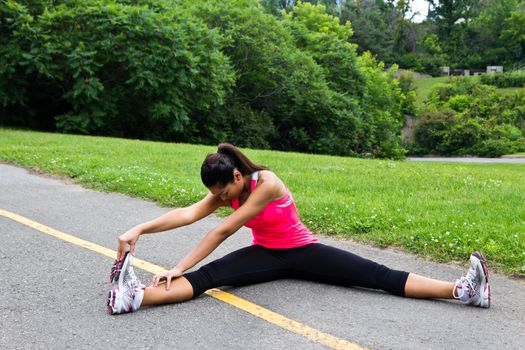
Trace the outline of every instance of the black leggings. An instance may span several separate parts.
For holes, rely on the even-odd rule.
[[[314,243],[302,247],[287,249],[270,249],[255,245],[240,249],[229,254],[202,267],[199,270],[183,274],[193,287],[193,297],[198,296],[208,289],[226,285],[237,286],[248,285],[285,278],[301,279],[343,286],[355,286],[385,290],[393,294],[403,296],[408,272],[393,270],[347,251],[318,243]]]

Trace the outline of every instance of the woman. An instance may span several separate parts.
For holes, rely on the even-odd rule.
[[[454,283],[436,280],[403,271],[393,270],[349,252],[322,244],[301,222],[291,193],[277,176],[266,167],[254,164],[232,144],[220,144],[217,152],[206,157],[201,168],[201,179],[210,192],[204,199],[188,207],[175,209],[153,220],[134,227],[119,237],[117,259],[113,265],[110,277],[112,288],[108,294],[107,307],[109,314],[116,314],[136,311],[140,306],[182,302],[198,296],[208,289],[224,285],[248,285],[283,278],[297,278],[344,286],[357,286],[384,290],[396,295],[415,298],[431,298],[458,299],[467,304],[488,308],[490,304],[490,291],[486,261],[483,255],[477,251],[470,256],[471,265],[467,274]],[[143,234],[164,231],[191,224],[209,215],[222,206],[231,206],[235,210],[225,221],[211,231],[171,270],[153,277],[152,285],[147,288],[139,282],[134,273],[131,262],[137,240]],[[253,245],[235,251],[192,272],[184,273],[206,257],[243,225],[252,229]]]

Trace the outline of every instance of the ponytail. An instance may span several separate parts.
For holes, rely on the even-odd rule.
[[[261,165],[255,164],[251,161],[236,147],[227,143],[221,143],[218,147],[217,153],[208,154],[201,167],[201,178],[204,185],[208,188],[218,184],[222,186],[233,182],[233,171],[235,167],[243,175],[247,175],[260,170],[268,170],[268,168]]]

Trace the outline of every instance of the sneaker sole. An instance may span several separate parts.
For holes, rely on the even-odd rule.
[[[112,284],[117,280],[120,274],[120,272],[122,260],[118,260],[116,258],[112,266],[109,278],[109,282]]]
[[[115,289],[113,289],[108,292],[107,301],[107,310],[108,314],[112,315],[116,314],[116,310],[114,309],[115,299]]]
[[[116,285],[117,285],[119,289],[122,289],[125,275],[129,266],[131,265],[132,261],[132,256],[129,251],[127,251],[123,259],[119,275],[117,281]]]
[[[129,313],[134,311],[131,306],[129,304],[127,309],[121,305],[123,304],[118,302],[117,301],[119,290],[118,288],[114,288],[108,292],[107,305],[107,312],[111,315],[115,315],[125,313]]]
[[[476,267],[482,278],[481,279],[480,290],[481,302],[479,306],[486,308],[489,308],[491,303],[490,294],[490,286],[488,282],[488,270],[485,256],[480,252],[474,252],[471,256],[470,260],[472,264]]]
[[[109,281],[112,286],[112,288],[115,288],[119,286],[119,280],[121,280],[121,276],[123,276],[123,272],[125,273],[129,264],[129,260],[131,259],[127,259],[130,253],[128,250],[125,254],[124,258],[123,258],[119,260],[115,260],[112,266],[110,274]],[[124,266],[125,262],[127,264]]]
[[[489,274],[486,262],[486,259],[484,255],[480,252],[474,252],[472,255],[478,259],[480,264],[482,268],[481,271],[482,271],[485,278],[485,282],[489,283],[488,282],[488,276]]]
[[[129,253],[129,251],[127,251],[122,259],[119,260],[115,259],[112,266],[110,274],[109,281],[112,285],[116,283],[118,280],[120,276],[122,269],[122,265],[125,259]]]

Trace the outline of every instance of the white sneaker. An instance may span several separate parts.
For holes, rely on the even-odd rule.
[[[136,280],[130,280],[117,288],[109,291],[107,301],[107,312],[112,315],[117,314],[133,312],[139,309],[143,299],[145,286],[141,284]]]
[[[478,252],[474,252],[470,258],[471,265],[466,276],[456,280],[456,284],[453,292],[453,296],[458,299],[469,305],[482,307],[486,308],[490,308],[490,286],[488,282],[488,271],[486,263],[486,259],[482,253]]]
[[[132,260],[133,256],[131,255],[130,251],[126,251],[126,252],[123,258],[119,260],[114,260],[112,267],[110,272],[109,281],[112,284],[112,288],[116,288],[119,284],[119,280],[125,276],[125,272],[127,271],[128,267],[132,265]]]
[[[123,284],[126,280],[138,280],[134,272],[133,265],[132,267],[133,256],[128,250],[122,259],[118,260],[115,260],[112,266],[109,280],[112,286],[112,289],[118,288],[119,284]]]
[[[132,312],[138,310],[141,304],[143,298],[145,286],[137,279],[132,266],[132,261],[133,257],[128,250],[123,259],[115,261],[112,267],[110,275],[111,289],[108,294],[107,303],[107,310],[109,314],[116,314]]]

